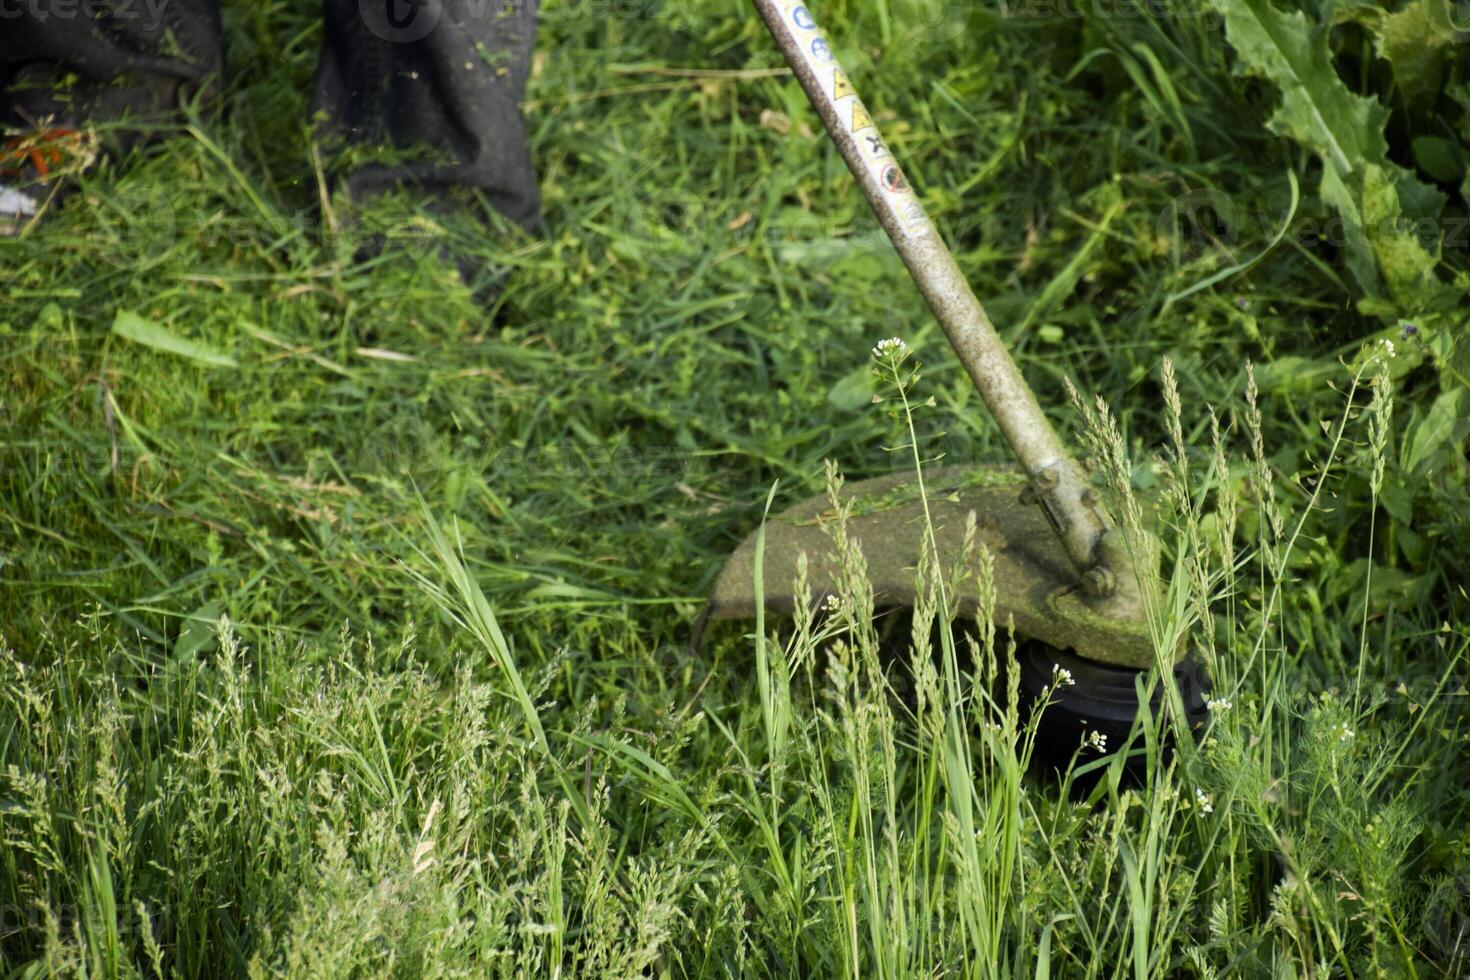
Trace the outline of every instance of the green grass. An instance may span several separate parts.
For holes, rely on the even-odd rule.
[[[1303,231],[1331,227],[1314,152],[1266,128],[1277,98],[1266,78],[1238,76],[1218,19],[1183,4],[947,6],[916,0],[829,4],[820,12],[844,62],[1061,431],[1129,457],[1118,476],[1168,500],[1169,601],[1159,629],[1186,637],[1210,661],[1222,705],[1203,744],[1165,761],[1154,725],[1136,732],[1148,773],[1141,787],[1121,783],[1121,756],[1078,755],[1098,782],[1080,795],[1030,772],[1026,723],[991,685],[1012,649],[1002,627],[873,624],[856,556],[839,611],[827,618],[722,626],[696,654],[690,630],[722,556],[776,508],[824,489],[824,459],[851,480],[929,461],[999,463],[1005,447],[846,174],[753,14],[740,2],[545,5],[527,113],[551,231],[539,239],[423,215],[395,196],[324,230],[305,109],[318,35],[314,4],[293,0],[227,9],[233,76],[216,111],[84,179],[81,196],[24,239],[0,244],[0,975],[1057,976],[1454,976],[1470,970],[1470,744],[1466,719],[1470,608],[1461,573],[1470,535],[1465,477],[1467,258],[1457,181],[1446,175],[1435,280],[1455,301],[1435,308],[1400,275],[1374,294],[1340,249]],[[1342,3],[1333,62],[1353,91],[1384,94],[1394,163],[1415,170],[1411,135],[1470,146],[1455,62],[1432,105],[1402,103],[1359,7]],[[909,414],[884,411],[867,350],[900,335],[923,363]],[[443,239],[510,277],[488,312],[433,257]],[[125,310],[234,363],[209,365],[113,332]],[[1065,379],[1112,405],[1121,443],[1071,405]],[[377,231],[402,244],[368,266],[353,264],[354,241]],[[1178,220],[1203,202],[1237,208],[1229,227]],[[690,79],[659,68],[742,72]]]

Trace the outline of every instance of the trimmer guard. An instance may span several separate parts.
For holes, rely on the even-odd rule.
[[[996,601],[993,618],[1002,631],[1013,623],[1016,634],[1110,665],[1143,669],[1155,664],[1155,648],[1144,623],[1108,620],[1092,612],[1077,584],[1074,568],[1040,507],[1020,501],[1026,478],[1014,469],[955,467],[925,473],[925,487],[946,580],[954,582],[960,563],[975,563],[978,553],[964,554],[965,529],[971,512],[976,518],[975,552],[982,544],[992,556]],[[768,519],[764,533],[764,597],[755,595],[756,532],[752,532],[729,558],[714,585],[705,614],[706,619],[754,618],[758,600],[774,613],[792,614],[798,600],[795,590],[799,555],[807,554],[807,580],[814,602],[837,593],[839,576],[829,524],[837,519],[826,494],[804,501]],[[923,500],[913,474],[897,474],[846,485],[839,493],[853,506],[846,530],[865,558],[877,610],[911,607],[916,599],[916,569],[925,539]],[[978,600],[973,574],[955,602],[960,615],[973,617]],[[1152,555],[1139,565],[1150,576],[1157,576],[1157,548],[1150,548]]]

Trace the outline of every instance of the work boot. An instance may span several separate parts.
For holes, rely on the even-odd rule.
[[[342,232],[357,243],[354,259],[361,264],[400,252],[429,250],[455,272],[481,305],[491,306],[503,287],[506,270],[487,268],[471,247],[475,237],[495,225],[490,209],[529,232],[540,230],[539,193],[520,107],[534,43],[536,0],[383,0],[377,4],[350,0],[324,0],[325,32],[314,100],[325,144],[339,151],[335,182],[344,203]],[[424,219],[407,235],[388,236],[363,227],[351,217],[379,195],[401,187],[420,199]]]
[[[393,187],[406,187],[436,203],[430,209],[454,207],[466,190],[530,232],[539,226],[539,194],[519,105],[527,79],[535,32],[536,0],[384,0],[375,4],[351,0],[324,0],[325,34],[314,99],[316,111],[326,124],[323,136],[350,149],[351,161],[339,170],[339,180],[353,200],[362,201]],[[378,162],[362,158],[375,147],[401,151],[421,146],[429,156]]]

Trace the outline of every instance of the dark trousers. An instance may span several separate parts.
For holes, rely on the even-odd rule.
[[[530,229],[539,221],[539,197],[519,105],[526,81],[535,30],[536,0],[323,0],[325,32],[313,102],[333,132],[349,143],[428,148],[430,152],[406,164],[366,164],[340,176],[353,196],[367,195],[395,184],[409,184],[439,196],[457,187],[479,190],[505,216]],[[224,63],[218,0],[0,0],[0,123],[23,127],[125,121],[118,131],[124,145],[145,135],[148,123],[174,116],[183,99],[208,90],[222,76]]]

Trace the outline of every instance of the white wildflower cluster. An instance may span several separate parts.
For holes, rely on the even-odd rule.
[[[1202,813],[1208,814],[1213,812],[1212,797],[1200,788],[1196,787],[1194,791],[1195,799],[1195,804]]]
[[[880,341],[872,350],[873,357],[881,359],[891,356],[901,357],[909,351],[906,343],[899,337],[891,337]]]
[[[835,611],[841,608],[842,603],[840,596],[833,594],[828,594],[825,598],[823,605],[824,609],[828,611]]]
[[[1391,339],[1385,337],[1381,339],[1381,345],[1387,356],[1391,358],[1395,356],[1395,347]]]
[[[1099,731],[1093,730],[1088,733],[1086,743],[1100,754],[1106,753],[1107,749],[1107,736]]]
[[[1212,713],[1222,713],[1232,708],[1234,704],[1228,699],[1223,698],[1217,699],[1210,699],[1206,698],[1206,709]]]
[[[1054,662],[1052,676],[1054,686],[1067,687],[1074,686],[1076,682],[1070,670],[1062,667]]]
[[[1351,741],[1355,736],[1354,731],[1344,722],[1338,724],[1335,728],[1339,741],[1345,743]]]

